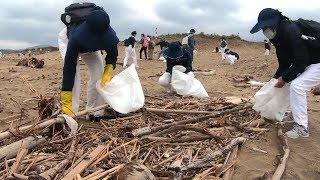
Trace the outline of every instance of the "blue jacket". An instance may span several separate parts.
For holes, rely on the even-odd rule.
[[[189,49],[193,51],[195,48],[196,43],[193,35],[190,35],[188,39],[188,45]]]
[[[99,43],[90,44],[92,43],[81,43],[80,38],[83,34],[78,28],[81,24],[80,25],[76,25],[72,26],[68,29],[68,35],[69,39],[65,59],[63,71],[62,90],[63,91],[72,91],[73,85],[74,87],[74,82],[79,53],[95,52],[96,51],[100,50],[104,50],[107,52],[106,59],[105,57],[106,64],[112,64],[115,69],[118,53],[117,44],[111,46],[101,45],[99,45]],[[111,37],[114,39],[117,39],[115,32],[111,28],[110,30],[110,35],[115,37]],[[99,39],[96,40],[99,41]]]
[[[184,55],[182,57],[174,59],[169,57],[166,58],[167,67],[166,72],[170,72],[168,73],[172,74],[172,70],[174,66],[179,65],[181,65],[185,67],[186,69],[187,70],[183,73],[187,73],[191,71],[192,71],[192,61],[190,53],[186,50],[184,49],[183,51]]]
[[[320,63],[320,52],[315,48],[309,45],[307,41],[303,40],[301,37],[302,33],[301,30],[295,22],[283,19],[278,28],[276,38],[269,40],[275,47],[278,60],[279,66],[274,76],[277,79],[282,76],[283,80],[288,83],[295,79],[299,73],[303,73],[306,67],[312,64]]]

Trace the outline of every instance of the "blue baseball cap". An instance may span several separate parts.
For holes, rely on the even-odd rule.
[[[174,59],[176,59],[182,57],[184,54],[181,46],[183,45],[178,41],[177,41],[175,42],[170,43],[169,47],[164,51],[164,54],[168,57]]]
[[[275,9],[269,8],[265,8],[260,12],[258,17],[258,21],[255,26],[251,29],[250,33],[252,34],[257,32],[263,29],[270,27],[278,27],[280,20],[281,16],[281,12]]]
[[[74,33],[73,37],[77,37],[75,38],[83,45],[87,47],[89,47],[89,49],[94,49],[107,50],[118,45],[119,40],[114,30],[111,28],[110,23],[109,15],[102,9],[97,9],[99,10],[93,10],[88,16],[86,20],[86,21],[79,25]]]

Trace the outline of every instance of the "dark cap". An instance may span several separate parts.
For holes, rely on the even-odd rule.
[[[258,17],[258,21],[255,26],[251,29],[250,33],[252,34],[257,32],[263,29],[270,27],[278,27],[280,21],[281,13],[281,12],[275,9],[269,8],[265,8],[260,12]]]
[[[195,33],[196,31],[194,29],[190,29],[188,33]]]
[[[167,48],[164,52],[164,54],[170,58],[175,59],[182,57],[184,54],[181,46],[183,45],[178,41],[177,41],[175,42],[170,43],[169,48]]]

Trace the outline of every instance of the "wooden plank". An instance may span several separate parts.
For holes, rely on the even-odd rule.
[[[77,166],[68,173],[63,179],[66,180],[74,179],[77,175],[77,174],[81,174],[86,168],[88,168],[91,163],[95,160],[106,150],[106,146],[102,145],[100,145],[88,155],[88,158],[86,158],[80,162]]]
[[[15,158],[15,162],[12,166],[9,172],[10,175],[14,173],[18,173],[21,163],[21,162],[28,153],[28,149],[22,148],[17,155],[16,160]]]

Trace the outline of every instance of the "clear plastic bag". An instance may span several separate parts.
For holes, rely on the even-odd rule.
[[[186,96],[200,97],[201,98],[208,97],[208,95],[205,89],[201,83],[200,81],[199,81],[195,78],[184,73],[186,69],[182,66],[174,66],[172,71],[172,75],[171,84],[173,88],[178,94]]]
[[[277,83],[277,79],[271,79],[268,83],[261,88],[255,95],[255,104],[253,107],[254,110],[260,113],[261,116],[266,118],[268,119],[282,121],[286,111],[290,110],[290,84],[284,84],[286,85],[282,88],[277,88],[273,86]]]
[[[104,86],[106,87],[101,87],[101,81],[98,81],[96,85],[98,92],[102,95],[104,99],[112,108],[118,112],[125,114],[136,111],[144,106],[145,99],[142,87],[137,73],[133,64],[130,67],[113,77],[111,81]]]

